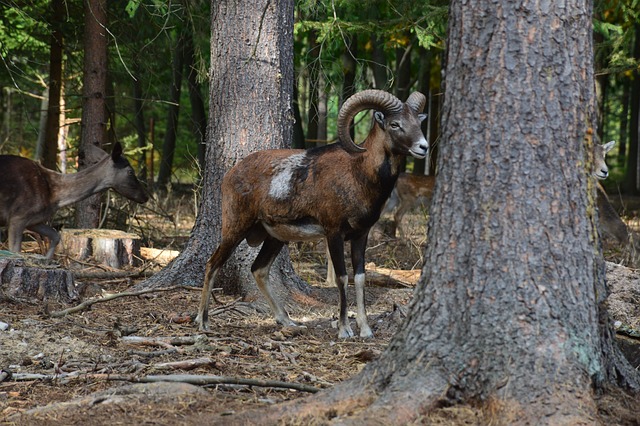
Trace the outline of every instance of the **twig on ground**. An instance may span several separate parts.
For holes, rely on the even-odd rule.
[[[161,346],[170,347],[184,345],[192,345],[204,340],[202,339],[209,340],[206,336],[202,334],[186,336],[168,336],[154,337],[132,336],[124,336],[120,338],[123,343],[141,345]]]
[[[84,310],[97,303],[107,302],[122,297],[134,297],[149,293],[171,291],[181,289],[191,289],[194,287],[180,285],[179,286],[175,286],[163,288],[158,288],[146,289],[134,292],[125,292],[109,295],[102,298],[87,300],[73,307],[59,311],[56,311],[49,314],[50,317],[55,318],[62,317],[66,315]]]
[[[216,363],[210,358],[206,357],[204,358],[200,358],[183,360],[179,361],[159,363],[157,364],[151,365],[151,368],[158,370],[189,370],[200,367],[204,367],[213,365]]]

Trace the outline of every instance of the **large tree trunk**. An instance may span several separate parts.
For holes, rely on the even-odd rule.
[[[238,161],[253,151],[271,148],[283,148],[291,144],[293,120],[292,102],[293,68],[293,0],[262,0],[257,4],[248,0],[239,0],[230,4],[212,1],[211,75],[210,88],[210,115],[207,135],[206,166],[204,173],[203,194],[198,216],[185,250],[174,262],[155,276],[140,285],[147,287],[169,285],[176,283],[202,285],[205,263],[220,241],[221,219],[221,182],[224,174]],[[261,299],[250,271],[250,266],[258,252],[243,242],[221,272],[217,281],[225,285],[225,291],[243,295],[248,299]],[[287,250],[283,250],[271,271],[271,282],[275,291],[283,296],[293,289],[302,289],[306,286],[293,272]]]
[[[591,4],[576,0],[544,4],[529,2],[477,0],[472,8],[461,0],[453,0],[450,7],[448,56],[439,173],[432,204],[426,262],[405,322],[381,357],[351,380],[309,400],[275,408],[273,415],[283,423],[305,423],[301,420],[339,418],[342,424],[405,424],[421,421],[435,408],[467,403],[488,414],[485,424],[597,424],[594,391],[612,383],[638,388],[640,379],[611,343],[612,328],[603,305],[606,295],[604,265],[595,225],[595,196],[590,157],[594,135],[587,130],[595,125],[595,104],[591,15]],[[269,414],[262,413],[261,420],[269,424]]]
[[[84,0],[84,7],[85,20],[84,37],[83,101],[82,122],[82,139],[79,149],[79,171],[96,163],[100,159],[87,157],[84,148],[90,144],[101,147],[107,138],[106,127],[108,121],[106,105],[107,59],[107,34],[105,28],[107,23],[106,6],[106,0]],[[98,228],[100,217],[100,194],[96,194],[76,204],[76,213],[75,220],[77,228]]]

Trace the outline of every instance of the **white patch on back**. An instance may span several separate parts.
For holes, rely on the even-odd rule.
[[[282,160],[279,164],[275,166],[275,172],[271,182],[269,194],[272,198],[279,199],[284,199],[288,197],[291,189],[293,173],[296,168],[303,167],[305,166],[306,153],[301,153],[292,155]]]

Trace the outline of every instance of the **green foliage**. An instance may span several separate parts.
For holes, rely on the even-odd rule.
[[[305,127],[308,120],[310,90],[315,84],[327,97],[329,139],[335,137],[335,119],[340,103],[347,58],[356,60],[356,90],[374,87],[373,70],[377,64],[383,67],[387,77],[385,89],[396,90],[399,64],[404,57],[411,61],[411,87],[416,90],[425,76],[438,88],[440,54],[445,46],[449,2],[442,0],[413,1],[409,0],[297,0],[294,33],[295,64],[298,81],[300,111]],[[171,64],[178,35],[187,28],[194,36],[197,61],[195,65],[205,100],[208,94],[210,19],[210,0],[177,1],[151,0],[128,0],[124,2],[108,2],[109,78],[112,84],[116,117],[115,135],[126,142],[127,150],[135,156],[138,144],[134,121],[135,109],[133,89],[134,81],[139,81],[147,135],[146,145],[150,147],[150,121],[155,123],[155,158],[158,159],[166,126],[167,102],[171,77]],[[51,0],[39,0],[17,3],[12,1],[0,0],[0,151],[33,153],[37,139],[43,90],[48,84],[50,39],[53,28],[49,21]],[[595,2],[594,28],[597,38],[596,50],[599,75],[610,75],[610,85],[605,132],[610,139],[617,139],[620,124],[622,83],[639,66],[631,51],[636,23],[640,21],[640,0],[599,0]],[[64,85],[70,149],[79,143],[82,91],[83,1],[67,0],[65,4],[65,18],[61,28],[64,34]],[[187,170],[179,175],[191,176],[197,144],[191,121],[191,111],[185,77],[182,95],[175,168]],[[311,68],[317,65],[322,80],[310,82]],[[379,46],[384,59],[374,55]],[[353,40],[358,41],[352,48],[347,48]],[[360,121],[369,123],[365,115]]]

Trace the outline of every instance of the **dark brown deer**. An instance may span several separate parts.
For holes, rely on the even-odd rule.
[[[74,174],[63,174],[48,169],[29,159],[11,155],[0,155],[0,226],[8,226],[9,251],[20,252],[23,232],[27,229],[35,232],[49,239],[50,245],[45,257],[51,258],[60,239],[58,232],[47,224],[57,209],[70,205],[109,188],[130,199],[142,204],[148,200],[148,196],[127,160],[122,155],[122,146],[117,142],[111,155],[92,145],[87,146],[87,154],[100,159],[98,163]]]

